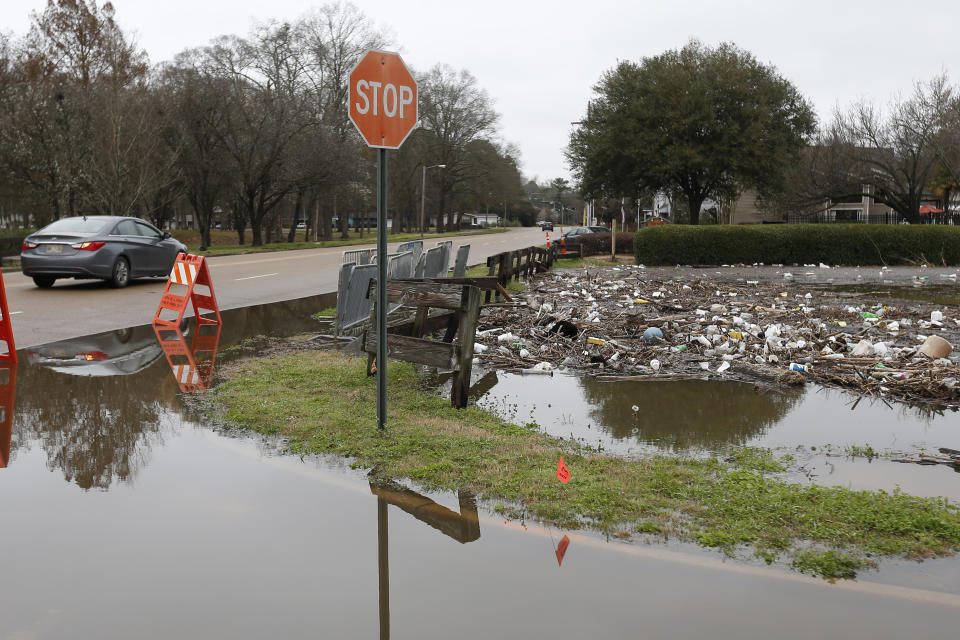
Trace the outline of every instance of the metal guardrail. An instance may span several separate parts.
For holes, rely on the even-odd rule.
[[[335,321],[335,330],[338,335],[351,328],[363,323],[369,318],[372,302],[366,297],[371,280],[375,281],[377,256],[374,249],[343,251],[338,281],[337,302]],[[398,247],[405,250],[387,256],[388,260],[387,269],[388,280],[416,278],[444,278],[448,276],[448,267],[452,245],[451,241],[442,242],[423,253],[421,240],[402,244]],[[458,249],[453,277],[461,277],[465,274],[470,245],[463,245]],[[399,305],[389,304],[388,313],[395,311]]]
[[[377,270],[377,264],[346,264],[341,267],[341,283],[338,289],[338,295],[335,320],[335,329],[338,336],[344,331],[365,321],[369,318],[371,307],[371,302],[366,296],[371,280],[376,280]]]
[[[437,277],[442,277],[446,276],[450,268],[450,262],[452,254],[452,241],[448,240],[449,241],[442,241],[437,243],[437,247],[443,248],[442,269],[440,275]]]
[[[364,265],[373,263],[375,261],[376,249],[361,249],[359,250],[348,250],[343,252],[342,257],[341,264],[355,264]]]
[[[466,270],[470,248],[470,244],[465,245],[461,245],[458,249],[454,266],[453,277],[457,278],[464,277]]]
[[[422,278],[438,278],[446,275],[446,270],[445,251],[443,246],[438,246],[427,250],[425,254],[425,261]]]
[[[389,255],[387,268],[389,279],[409,278],[413,277],[414,270],[413,251],[405,251],[405,252]]]
[[[335,327],[337,335],[366,321],[370,315],[371,301],[366,296],[371,280],[376,280],[376,250],[354,250],[344,252],[339,275]],[[387,268],[388,279],[401,279],[414,277],[414,251],[405,251],[399,253],[389,254]],[[388,313],[396,309],[397,305],[389,305]]]
[[[426,257],[426,253],[421,253],[415,264],[414,273],[414,278],[423,278],[425,269]]]
[[[397,248],[397,253],[402,253],[408,251],[413,251],[413,261],[415,265],[419,262],[420,257],[423,253],[423,240],[417,240],[400,244]]]

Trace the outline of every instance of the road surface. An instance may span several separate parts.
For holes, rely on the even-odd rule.
[[[4,277],[13,326],[15,343],[18,349],[63,339],[148,323],[152,320],[165,285],[165,280],[151,279],[132,282],[126,289],[113,289],[98,281],[58,280],[53,289],[39,289],[21,272],[6,272]],[[375,246],[371,244],[345,247],[311,249],[231,256],[212,257],[208,259],[217,299],[221,310],[306,297],[335,291],[342,251]],[[469,264],[484,263],[488,255],[544,243],[544,234],[537,228],[514,228],[505,233],[452,237],[454,247],[471,244]],[[434,246],[437,240],[427,240],[426,248]],[[395,249],[396,243],[390,243],[390,250]]]

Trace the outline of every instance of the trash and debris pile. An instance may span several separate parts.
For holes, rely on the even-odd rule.
[[[960,450],[944,447],[937,449],[941,455],[935,455],[923,453],[919,453],[912,457],[895,458],[892,462],[909,463],[924,465],[944,465],[952,467],[957,471],[960,471]]]
[[[487,306],[482,313],[475,352],[486,367],[547,375],[558,369],[588,371],[609,380],[623,378],[661,380],[723,376],[727,378],[786,385],[813,382],[855,390],[868,395],[902,401],[948,403],[960,402],[960,357],[953,345],[960,344],[960,306],[916,302],[893,305],[866,301],[865,294],[810,287],[802,283],[747,281],[735,284],[652,276],[640,265],[540,274],[532,280],[524,302]]]

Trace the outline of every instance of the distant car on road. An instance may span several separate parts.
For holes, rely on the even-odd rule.
[[[167,277],[178,254],[187,252],[185,245],[147,222],[137,218],[113,216],[81,216],[58,220],[28,236],[23,241],[21,255],[21,270],[26,275],[32,277],[37,287],[48,288],[59,278],[90,279],[102,279],[119,288],[127,285],[130,279],[140,277]]]
[[[581,237],[591,234],[598,233],[610,233],[610,229],[602,226],[586,226],[584,227],[575,227],[563,233],[563,243],[565,247],[578,246]]]
[[[541,221],[538,223],[543,231],[552,231],[553,229],[553,222],[551,221]]]

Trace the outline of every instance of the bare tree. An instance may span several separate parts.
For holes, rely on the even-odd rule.
[[[440,185],[438,230],[446,212],[447,201],[455,188],[470,177],[469,166],[467,160],[467,146],[474,141],[495,135],[499,115],[493,108],[491,99],[485,91],[478,87],[475,77],[467,70],[455,71],[447,65],[440,64],[435,66],[419,80],[421,119],[427,131],[427,148],[435,163],[444,164],[447,168],[437,177]],[[448,219],[447,229],[459,227],[459,212],[456,221]]]
[[[892,208],[906,220],[914,223],[918,220],[921,201],[930,184],[938,163],[945,156],[937,150],[937,142],[944,129],[947,115],[955,97],[946,75],[940,75],[925,83],[916,83],[911,97],[894,99],[885,110],[865,101],[856,104],[846,113],[838,111],[824,138],[833,155],[828,161],[836,166],[834,189],[842,189],[839,193],[825,193],[830,197],[868,195]]]
[[[303,67],[287,64],[287,58],[295,58],[296,43],[289,24],[275,24],[257,28],[249,41],[233,37],[221,38],[205,50],[209,71],[227,82],[229,107],[218,135],[230,158],[236,175],[236,192],[235,203],[251,226],[254,246],[263,244],[262,230],[267,217],[295,186],[295,168],[288,164],[288,152],[296,138],[306,126],[302,106],[302,98],[297,92]],[[236,224],[239,239],[243,241],[245,224]]]
[[[177,152],[177,166],[186,196],[194,213],[195,228],[200,231],[202,248],[212,244],[210,233],[217,209],[232,183],[227,169],[228,157],[220,136],[228,117],[228,102],[229,82],[204,72],[201,66],[202,54],[195,50],[184,52],[177,57],[174,64],[167,68],[164,80],[174,97],[173,116],[177,136],[171,140],[171,145]]]
[[[369,173],[369,162],[362,150],[361,142],[348,117],[349,73],[367,51],[390,47],[390,37],[375,26],[354,4],[347,2],[327,3],[302,17],[297,25],[298,36],[302,41],[306,55],[305,68],[305,80],[311,112],[318,128],[322,129],[325,143],[322,158],[314,154],[313,161],[326,160],[326,165],[318,172],[310,187],[315,193],[325,192],[332,207],[324,207],[321,220],[323,240],[332,240],[332,218],[338,203],[349,199],[344,195],[357,190],[351,185],[358,180],[366,178]],[[348,215],[339,215],[339,228],[342,238],[348,238]]]

